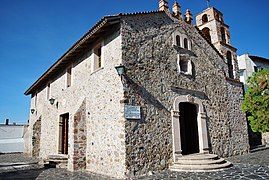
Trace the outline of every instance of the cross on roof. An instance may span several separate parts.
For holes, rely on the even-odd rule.
[[[207,2],[207,7],[211,6],[210,5],[210,0],[206,0]]]

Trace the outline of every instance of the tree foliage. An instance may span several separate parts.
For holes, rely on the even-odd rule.
[[[243,100],[242,106],[242,110],[246,112],[248,116],[248,121],[249,119],[251,129],[255,132],[269,132],[269,69],[264,69],[254,73],[253,74],[253,75],[247,79],[247,85],[248,89],[245,95],[244,102]]]

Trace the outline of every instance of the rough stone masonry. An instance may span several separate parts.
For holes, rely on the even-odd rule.
[[[57,62],[62,65],[49,76],[45,73],[42,77],[48,82],[36,83],[25,93],[32,94],[31,106],[35,111],[30,118],[30,138],[38,137],[35,146],[29,145],[33,155],[37,155],[43,159],[51,155],[59,153],[59,144],[61,135],[59,124],[61,115],[68,115],[68,170],[84,170],[118,178],[122,178],[167,169],[174,162],[175,148],[173,129],[171,113],[176,98],[182,97],[199,100],[199,106],[204,108],[203,116],[206,128],[198,130],[202,140],[208,143],[203,149],[223,157],[247,153],[249,149],[246,118],[240,108],[240,104],[243,98],[241,84],[236,81],[225,77],[228,70],[226,61],[201,34],[193,25],[187,23],[181,19],[172,18],[167,12],[161,11],[152,12],[116,15],[103,18],[87,35],[91,33],[95,36],[83,36],[80,45],[71,48],[83,47],[79,50],[71,49],[78,54],[67,56]],[[133,105],[141,107],[141,120],[129,120],[124,117],[124,105]],[[96,57],[95,50],[101,45],[101,65],[100,69],[94,69]],[[114,67],[122,63],[127,70],[125,76],[119,77]],[[180,45],[174,43],[176,34],[182,36]],[[70,67],[71,85],[65,85]],[[48,103],[51,96],[56,100],[54,104]],[[86,37],[91,38],[86,44]],[[42,117],[40,123],[38,117]],[[50,86],[46,85],[50,81]],[[49,91],[50,97],[47,96]]]
[[[181,20],[177,23],[173,22],[165,13],[154,13],[152,14],[144,14],[133,16],[127,16],[122,18],[122,40],[123,62],[127,69],[126,80],[124,86],[125,95],[130,104],[141,106],[142,112],[142,119],[139,121],[126,121],[126,166],[130,174],[143,174],[149,171],[167,169],[172,162],[172,124],[170,111],[172,110],[173,100],[178,96],[190,94],[201,99],[207,114],[207,121],[209,136],[209,142],[212,152],[222,157],[225,157],[248,152],[249,147],[248,142],[247,126],[245,116],[240,109],[240,104],[243,99],[242,89],[240,83],[226,80],[224,71],[226,65],[217,53],[198,32],[194,27]],[[173,32],[178,31],[191,39],[192,45],[191,53],[187,50],[183,49],[179,49],[173,45]],[[191,60],[193,68],[193,75],[188,75],[178,72],[177,56],[179,55]]]

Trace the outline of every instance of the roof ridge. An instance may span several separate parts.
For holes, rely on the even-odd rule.
[[[163,13],[163,11],[155,10],[151,10],[153,11],[143,11],[139,12],[125,13],[121,13],[118,15],[123,16],[136,15],[140,14],[144,14],[159,13]]]

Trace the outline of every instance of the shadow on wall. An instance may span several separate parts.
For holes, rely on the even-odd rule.
[[[163,109],[169,112],[167,108],[158,100],[149,92],[143,87],[141,86],[137,83],[132,80],[127,76],[125,76],[125,78],[128,83],[131,90],[133,90],[133,94],[136,94],[140,96],[146,103],[151,104],[155,107],[159,109]]]
[[[34,157],[38,157],[40,152],[40,144],[41,128],[41,115],[35,123],[34,122],[33,129],[32,145],[33,147],[32,152],[32,156]]]
[[[157,108],[157,109],[161,111],[162,110],[167,111],[165,112],[170,113],[170,111],[158,100],[148,91],[137,82],[132,81],[128,76],[124,76],[126,77],[124,78],[129,87],[127,87],[131,90],[129,90],[129,94],[125,94],[129,100],[128,102],[132,104],[133,105],[137,104],[142,105],[138,103],[139,99],[143,99],[146,103],[146,104],[150,104]],[[138,128],[139,124],[148,123],[146,122],[147,114],[147,109],[142,107],[141,110],[141,119],[140,121],[134,120],[129,120],[130,122],[134,122],[138,123],[131,129],[134,131]],[[135,98],[134,96],[139,96]]]
[[[210,152],[214,151],[212,149],[212,142],[210,134],[209,123],[209,117],[207,115],[207,110],[208,109],[204,108],[206,115],[206,121],[207,135],[208,144],[209,152]]]
[[[184,89],[179,87],[171,86],[171,90],[176,93],[180,95],[190,95],[198,98],[204,100],[209,100],[208,96],[203,92],[201,91],[192,90],[188,89]]]

